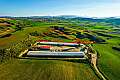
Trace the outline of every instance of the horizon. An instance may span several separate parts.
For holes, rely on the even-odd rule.
[[[35,15],[29,16],[13,16],[5,15],[1,16],[0,14],[0,17],[60,17],[64,16],[62,17],[67,16],[71,16],[84,18],[120,18],[120,16],[115,16],[103,17],[96,17],[86,16],[74,15],[37,15],[33,16]]]
[[[36,0],[19,0],[21,1],[15,0],[10,0],[12,1],[6,0],[1,0],[0,2],[0,6],[1,4],[2,8],[0,8],[0,16],[9,16],[20,17],[37,16],[55,16],[66,15],[70,16],[68,15],[73,15],[81,17],[97,17],[99,18],[104,17],[102,18],[107,17],[119,17],[120,15],[120,1],[118,0],[93,0],[95,1],[89,0],[80,1],[78,0],[60,0],[62,1],[56,0],[40,0],[42,1]]]

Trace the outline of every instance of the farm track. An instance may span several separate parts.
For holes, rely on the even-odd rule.
[[[91,60],[94,67],[96,71],[101,77],[103,80],[107,80],[104,76],[103,74],[102,76],[102,74],[99,70],[96,65],[97,61],[97,54],[92,54],[92,60]]]
[[[91,45],[89,47],[94,51],[96,52],[92,53],[91,54],[92,58],[91,56],[91,63],[96,71],[99,75],[100,77],[101,75],[102,80],[107,80],[104,76],[99,70],[97,66],[97,62],[98,56],[97,58],[97,53],[93,48]]]

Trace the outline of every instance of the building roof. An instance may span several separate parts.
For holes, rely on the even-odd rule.
[[[46,49],[50,49],[52,47],[50,46],[41,46],[38,48]]]
[[[80,44],[75,43],[68,43],[56,42],[40,42],[38,43],[49,45],[59,45],[72,46],[76,46]]]
[[[84,56],[84,52],[57,52],[43,51],[29,51],[27,55],[30,56],[67,56],[69,57],[72,56],[70,57],[75,56]]]

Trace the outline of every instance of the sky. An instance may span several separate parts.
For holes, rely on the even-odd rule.
[[[0,16],[49,16],[66,15],[74,15],[86,17],[119,17],[120,15],[120,0],[0,0]]]

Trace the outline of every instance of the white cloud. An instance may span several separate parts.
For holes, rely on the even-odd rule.
[[[103,4],[89,6],[89,8],[85,8],[84,7],[82,8],[81,8],[77,7],[79,8],[75,7],[77,8],[70,10],[72,9],[67,10],[63,10],[62,12],[62,10],[58,11],[53,11],[55,12],[46,13],[49,15],[76,15],[83,16],[87,17],[85,16],[90,17],[113,17],[120,16],[120,3],[108,3],[106,4],[107,3]]]
[[[105,4],[98,6],[94,7],[94,5],[90,7],[92,8],[83,9],[80,11],[81,13],[87,16],[94,17],[109,17],[120,16],[120,4],[118,3],[116,4],[111,4],[103,5]]]

